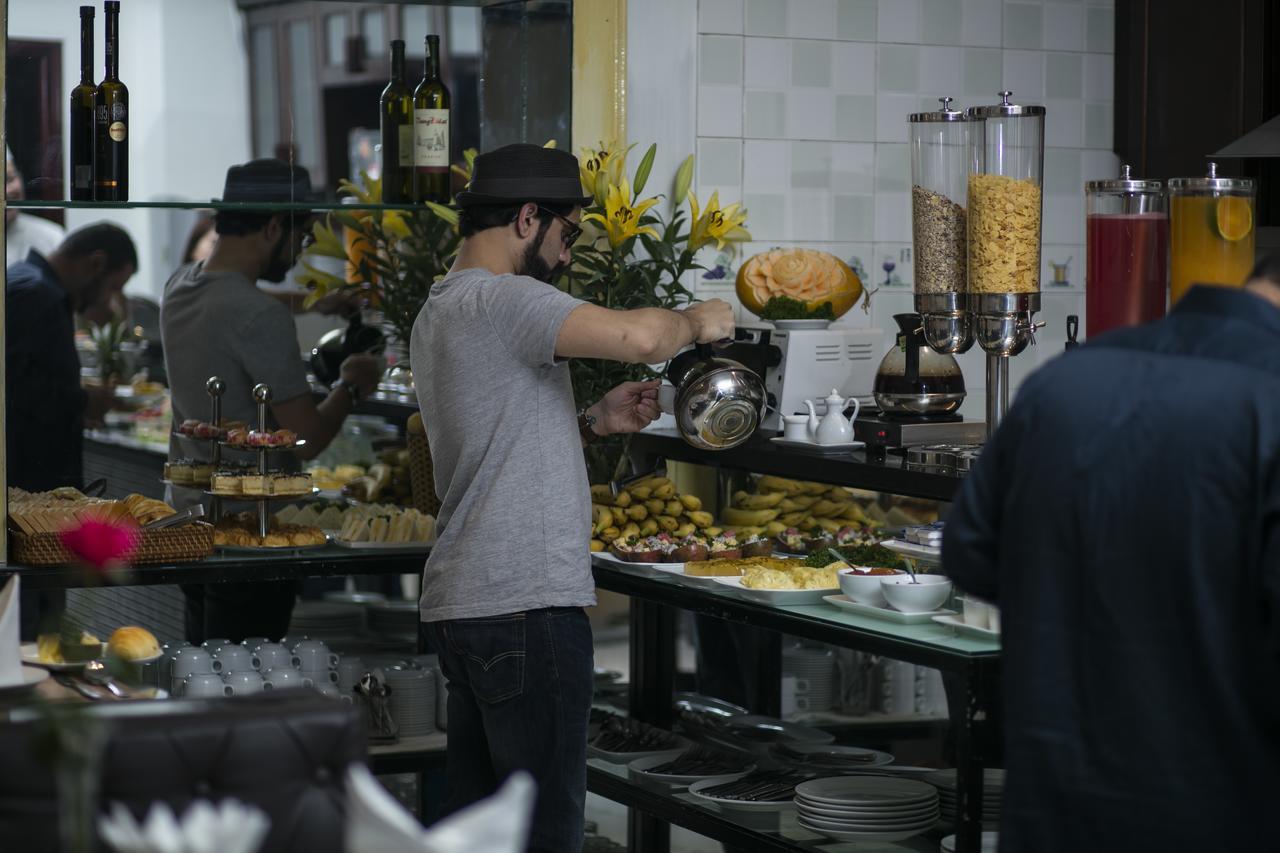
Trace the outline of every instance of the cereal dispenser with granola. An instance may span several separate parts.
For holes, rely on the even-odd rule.
[[[940,110],[911,114],[909,118],[909,148],[911,160],[911,179],[915,310],[921,315],[925,342],[936,352],[946,354],[966,352],[973,344],[973,334],[967,309],[968,305],[966,209],[969,151],[968,123],[964,112],[950,108],[952,97],[942,97]]]
[[[987,354],[987,434],[993,431],[1009,405],[1009,359],[1032,343],[1036,325],[1031,317],[1040,310],[1040,285],[1045,107],[1011,104],[1012,92],[1002,90],[1000,104],[969,108],[966,112],[970,144],[967,197],[967,259],[968,305],[977,342]]]

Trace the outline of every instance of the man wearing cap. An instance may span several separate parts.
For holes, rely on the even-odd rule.
[[[463,244],[449,274],[434,285],[413,331],[411,358],[440,497],[438,539],[425,568],[420,609],[449,683],[449,810],[483,798],[512,770],[528,770],[540,784],[529,841],[531,851],[577,851],[582,846],[586,736],[593,683],[593,640],[584,608],[596,602],[588,555],[590,500],[582,445],[602,435],[637,431],[658,417],[657,382],[624,383],[599,401],[574,401],[567,358],[601,358],[640,364],[662,363],[687,345],[733,336],[733,309],[717,299],[678,311],[650,308],[619,312],[580,301],[552,285],[568,265],[584,205],[577,159],[566,152],[530,145],[511,145],[477,157],[470,188],[457,196]]]
[[[360,397],[375,389],[380,373],[376,357],[354,354],[342,364],[340,380],[318,405],[313,398],[297,342],[295,323],[288,307],[256,287],[256,281],[282,282],[302,249],[311,214],[305,211],[219,210],[214,218],[218,240],[207,260],[180,267],[165,286],[161,309],[161,328],[175,424],[188,419],[208,420],[211,409],[206,383],[214,375],[226,382],[221,404],[224,418],[257,425],[253,386],[263,382],[273,391],[269,410],[273,428],[290,429],[308,443],[298,456],[311,459],[329,444]],[[208,636],[223,636],[237,641],[247,636],[277,637],[286,633],[297,586],[292,583],[222,584],[186,588],[188,638],[195,643]],[[228,169],[223,202],[260,203],[310,201],[313,197],[308,170],[266,158]],[[169,459],[209,460],[209,442],[175,435],[170,440]],[[196,489],[172,488],[172,502],[188,506],[204,498]],[[281,468],[294,461],[294,454],[279,455]]]

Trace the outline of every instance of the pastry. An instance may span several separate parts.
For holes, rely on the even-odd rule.
[[[209,463],[195,463],[192,468],[192,481],[194,485],[203,486],[208,486],[215,469],[213,465]]]
[[[246,442],[249,446],[256,447],[263,447],[272,445],[272,434],[269,432],[253,430],[247,433],[246,438]]]
[[[237,495],[242,493],[242,475],[224,472],[215,472],[211,478],[211,491],[220,495]]]
[[[175,510],[164,502],[157,499],[147,498],[137,494],[132,494],[124,498],[121,502],[139,524],[144,525],[175,514]]]
[[[192,485],[194,481],[194,467],[189,460],[181,460],[164,464],[164,479],[175,485]]]
[[[271,432],[269,444],[272,446],[289,446],[294,444],[297,440],[297,434],[291,430],[285,429],[279,429],[272,433]]]
[[[108,639],[108,651],[120,658],[127,661],[138,661],[157,657],[161,652],[158,642],[152,633],[141,627],[128,626],[117,629]]]
[[[270,475],[251,474],[253,475],[245,475],[240,478],[240,484],[242,493],[246,495],[265,496],[271,494],[271,479]]]

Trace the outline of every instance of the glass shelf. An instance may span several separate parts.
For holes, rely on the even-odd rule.
[[[283,203],[268,203],[264,202],[246,203],[211,201],[149,201],[103,202],[60,200],[24,200],[8,201],[5,206],[14,210],[65,209],[106,210],[117,209],[163,209],[209,211],[229,210],[234,211],[328,211],[427,210],[426,205],[410,203],[400,204],[344,203],[327,201]]]

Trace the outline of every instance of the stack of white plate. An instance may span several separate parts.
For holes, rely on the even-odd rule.
[[[993,831],[983,831],[981,838],[981,849],[980,853],[997,853],[998,847],[998,833]],[[940,843],[940,853],[955,853],[957,845],[957,839],[955,834],[943,837]]]
[[[427,670],[406,666],[395,666],[384,670],[387,685],[391,688],[389,708],[392,717],[398,723],[400,737],[411,737],[432,734],[436,729],[436,676],[434,670]]]
[[[987,768],[984,774],[982,820],[984,825],[991,829],[998,828],[1005,770],[996,768]],[[954,825],[957,819],[957,772],[954,768],[937,771],[924,778],[938,789],[942,820],[946,823]]]
[[[783,683],[792,689],[795,709],[799,712],[827,712],[834,707],[838,694],[838,676],[835,655],[830,649],[795,646],[783,650],[782,672],[784,679],[794,679],[794,683],[788,680]]]
[[[379,639],[416,641],[419,621],[418,602],[398,600],[368,605],[367,614],[369,631]]]
[[[939,819],[938,790],[926,782],[882,776],[853,776],[813,780],[797,785],[795,799],[799,826],[840,841],[876,840],[893,841],[906,839],[932,829]]]
[[[290,637],[301,636],[328,641],[334,639],[341,640],[357,636],[363,631],[363,608],[359,605],[329,602],[305,601],[296,604],[293,610],[288,633]]]

